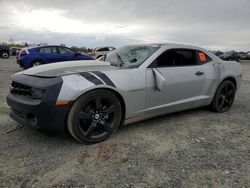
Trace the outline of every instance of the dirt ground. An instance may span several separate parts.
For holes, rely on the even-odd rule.
[[[130,187],[232,187],[250,187],[250,63],[242,63],[244,76],[241,88],[237,95],[234,105],[229,112],[221,114],[211,112],[205,108],[187,111],[164,116],[123,127],[111,138],[103,143],[89,146],[79,144],[69,137],[50,137],[25,127],[16,131],[7,133],[16,127],[17,123],[10,119],[8,115],[9,110],[5,98],[9,89],[9,76],[20,70],[13,57],[7,60],[0,59],[0,183],[0,187],[107,187],[111,188]]]

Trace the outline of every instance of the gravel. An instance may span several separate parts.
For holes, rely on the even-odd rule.
[[[237,95],[234,105],[229,112],[221,114],[211,112],[205,108],[196,109],[164,116],[120,128],[114,136],[105,142],[94,145],[83,145],[79,144],[69,137],[50,137],[25,127],[15,131],[6,133],[19,125],[8,117],[9,108],[5,98],[8,92],[10,75],[20,70],[13,57],[6,60],[0,58],[0,183],[0,187],[108,187],[112,188],[123,187],[250,187],[250,85],[250,63],[242,63],[244,76],[241,88]]]

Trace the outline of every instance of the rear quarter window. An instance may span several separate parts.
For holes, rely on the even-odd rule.
[[[39,49],[40,54],[41,53],[50,54],[56,54],[57,52],[56,47],[43,47]]]

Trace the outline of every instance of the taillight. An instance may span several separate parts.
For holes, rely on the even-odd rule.
[[[27,55],[27,54],[26,50],[22,50],[20,53],[20,57],[21,56]]]

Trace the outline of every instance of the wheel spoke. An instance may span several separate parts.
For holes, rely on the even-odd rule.
[[[219,99],[223,100],[224,96],[223,94],[220,94],[218,98]]]
[[[225,94],[226,92],[226,86],[222,88],[221,93],[221,94]]]
[[[101,103],[101,98],[99,97],[95,99],[95,104],[97,109],[101,109],[103,105]]]
[[[109,114],[115,112],[116,108],[115,109],[115,105],[111,105],[111,106],[104,110],[103,112]]]
[[[231,103],[230,100],[226,99],[225,99],[224,103],[228,105],[232,104]]]
[[[88,129],[85,134],[86,137],[90,137],[95,128],[97,124],[97,122],[95,121],[93,121]]]
[[[106,122],[103,122],[101,123],[106,131],[110,133],[111,131],[112,133],[112,129],[111,124],[110,124]]]
[[[85,112],[82,111],[78,113],[80,114],[78,115],[79,119],[90,119],[92,114]]]
[[[219,107],[220,109],[223,108],[223,107],[225,103],[225,99],[223,97],[221,100],[221,104],[220,102]]]
[[[233,95],[234,94],[234,90],[232,89],[230,90],[226,93],[226,97],[229,97]]]

